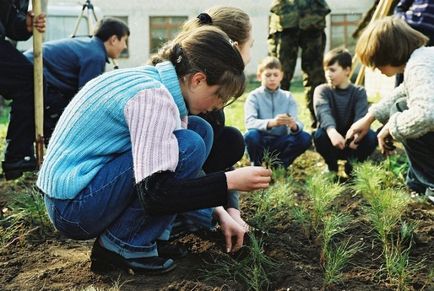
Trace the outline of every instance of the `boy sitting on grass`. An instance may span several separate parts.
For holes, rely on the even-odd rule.
[[[258,67],[258,78],[261,82],[261,86],[250,93],[245,104],[245,126],[248,131],[244,137],[251,162],[255,165],[261,165],[265,150],[271,153],[276,153],[281,165],[286,168],[299,156],[309,148],[311,144],[311,136],[307,132],[303,131],[303,124],[297,118],[297,104],[290,92],[280,89],[280,84],[283,77],[282,67],[280,61],[274,57],[266,57]]]
[[[353,123],[360,119],[367,113],[368,107],[367,96],[364,88],[352,84],[349,78],[352,65],[352,56],[346,49],[338,48],[332,50],[325,55],[323,63],[328,84],[323,84],[317,87],[314,92],[314,106],[315,114],[319,124],[318,129],[314,132],[313,137],[314,143],[317,151],[324,159],[330,172],[338,172],[338,159],[346,160],[345,171],[347,175],[351,174],[352,168],[350,160],[364,161],[375,149],[377,145],[377,138],[375,133],[370,129],[364,138],[357,142],[353,141],[346,143],[345,138],[347,132]]]

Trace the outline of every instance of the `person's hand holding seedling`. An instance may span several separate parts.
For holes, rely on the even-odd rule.
[[[231,171],[225,172],[228,188],[229,190],[250,191],[256,190],[263,189],[268,187],[271,180],[272,170],[257,166],[249,166],[235,169]]]
[[[392,154],[396,148],[393,143],[393,138],[390,133],[389,127],[389,123],[386,123],[381,129],[377,135],[379,146],[381,151],[384,155],[388,156]]]
[[[360,142],[368,132],[372,123],[375,121],[375,117],[370,113],[368,112],[365,116],[354,123],[347,132],[345,138],[346,140],[354,138],[354,143],[356,144],[360,143]]]
[[[357,134],[356,134],[350,138],[345,140],[345,148],[349,148],[353,150],[356,150],[358,148],[359,144],[359,143],[354,140],[357,140]]]

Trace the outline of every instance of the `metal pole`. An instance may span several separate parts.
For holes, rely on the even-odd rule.
[[[42,48],[42,40],[43,34],[33,28],[33,41],[34,63],[34,92],[35,114],[35,125],[36,155],[38,167],[42,164],[44,152],[43,122],[43,71]],[[36,18],[41,14],[41,0],[32,0],[33,11]]]

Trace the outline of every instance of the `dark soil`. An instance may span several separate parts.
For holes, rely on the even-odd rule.
[[[178,290],[243,290],[247,287],[235,278],[213,278],[205,282],[203,270],[213,268],[209,262],[221,259],[228,255],[223,253],[224,245],[223,237],[218,231],[189,234],[176,240],[188,247],[190,254],[186,257],[176,261],[177,267],[174,271],[162,276],[153,276],[128,273],[121,271],[102,274],[91,273],[89,256],[93,241],[79,241],[69,240],[53,230],[42,229],[35,225],[23,224],[15,237],[3,243],[0,247],[0,290]],[[277,221],[275,226],[265,234],[261,234],[264,244],[265,253],[279,264],[276,270],[269,274],[270,280],[269,290],[324,290],[323,281],[323,271],[320,264],[320,245],[314,236],[307,237],[301,226],[289,220]],[[361,211],[362,199],[350,191],[346,191],[336,203],[339,208],[353,216],[350,227],[343,236],[354,241],[364,241],[363,251],[355,255],[348,266],[344,270],[343,283],[326,288],[332,290],[396,290],[379,270],[383,263],[381,245],[375,238],[375,233]],[[433,278],[428,276],[434,267],[434,207],[422,201],[414,201],[404,215],[404,220],[417,223],[414,242],[411,253],[411,263],[422,262],[421,269],[413,275],[407,285],[410,290],[434,290]],[[34,176],[30,175],[16,182],[7,182],[1,177],[0,184],[0,204],[3,218],[9,215],[9,206],[13,203],[15,195],[22,195],[34,182]],[[306,153],[303,159],[299,159],[293,167],[293,175],[296,182],[303,183],[303,179],[309,174],[308,168],[322,166],[316,154]],[[245,198],[242,202],[242,209],[247,219],[253,211],[250,200]],[[1,223],[2,232],[6,231],[5,225]],[[300,193],[300,202],[304,199],[303,193]]]

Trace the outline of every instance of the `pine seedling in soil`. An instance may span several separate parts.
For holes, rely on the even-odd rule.
[[[214,263],[208,263],[209,268],[205,269],[203,277],[204,280],[209,281],[218,278],[225,280],[230,280],[241,283],[247,290],[265,290],[269,289],[270,281],[269,275],[273,274],[279,265],[275,262],[264,253],[263,246],[263,240],[256,238],[254,234],[250,232],[249,237],[250,244],[244,247],[247,249],[247,255],[239,261],[226,254],[216,259]]]
[[[26,192],[18,194],[17,197],[9,209],[10,214],[0,221],[0,225],[3,227],[7,227],[7,230],[3,231],[5,236],[11,239],[18,239],[24,234],[29,233],[29,228],[31,232],[39,229],[39,235],[43,237],[48,232],[52,232],[53,230],[51,223],[46,212],[44,201],[42,195],[34,189],[27,189]],[[3,243],[7,242],[2,238]]]
[[[271,152],[267,149],[265,149],[263,154],[262,165],[264,167],[268,169],[272,169],[280,165],[281,163],[281,161],[278,156],[279,156],[279,153],[275,151]]]
[[[315,174],[308,180],[306,188],[309,197],[311,201],[312,205],[311,217],[313,230],[317,233],[321,220],[331,206],[334,200],[344,189],[342,185],[336,182],[332,181],[332,175],[323,175]]]
[[[324,271],[324,283],[325,287],[329,287],[342,281],[343,275],[342,271],[352,257],[363,249],[363,243],[359,241],[354,243],[350,243],[350,239],[348,239],[333,247],[331,243],[326,247],[325,256],[325,261],[323,265]]]
[[[369,206],[365,207],[368,217],[378,234],[379,238],[383,244],[387,243],[389,237],[393,229],[399,224],[401,217],[405,210],[409,202],[409,198],[407,194],[401,191],[392,189],[387,189],[385,190],[380,190],[371,197],[370,196]]]
[[[253,208],[255,208],[253,215],[249,222],[254,227],[266,232],[273,227],[276,222],[280,222],[281,223],[288,219],[287,210],[293,207],[294,203],[294,200],[291,187],[287,184],[283,183],[276,183],[265,190],[267,194],[263,196],[262,192],[258,191],[253,194]]]
[[[321,257],[320,259],[321,263],[324,261],[328,248],[332,241],[333,237],[344,232],[348,229],[348,224],[350,221],[350,216],[346,214],[342,213],[336,213],[334,212],[328,215],[327,215],[322,218],[323,227],[320,236],[322,239],[322,244]]]
[[[374,195],[381,189],[382,177],[384,174],[384,170],[379,166],[372,164],[372,162],[365,162],[360,164],[356,164],[354,170],[355,179],[354,180],[354,185],[353,187],[356,192],[362,194],[365,199],[369,202]]]
[[[307,239],[310,239],[310,235],[311,235],[310,231],[311,227],[310,220],[310,215],[309,211],[299,206],[295,206],[291,208],[291,216],[295,223],[296,223],[302,227],[303,233]]]
[[[401,226],[399,233],[395,240],[391,235],[390,241],[383,246],[383,250],[385,261],[385,270],[390,283],[396,286],[398,290],[404,290],[409,289],[409,284],[412,277],[423,268],[423,261],[410,263],[410,253],[413,241],[413,237],[415,225],[404,222]]]

